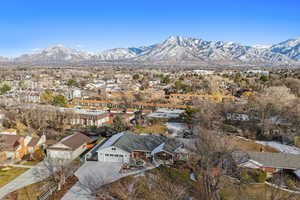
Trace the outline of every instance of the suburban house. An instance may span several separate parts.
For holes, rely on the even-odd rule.
[[[226,118],[227,120],[236,121],[250,121],[250,118],[248,114],[238,113],[226,113]]]
[[[0,132],[0,134],[12,135],[16,135],[17,134],[17,130],[15,129],[9,128],[11,129],[6,129]]]
[[[30,139],[28,143],[27,142],[27,147],[28,153],[33,153],[37,150],[43,145],[44,145],[46,141],[46,137],[47,136],[43,135],[40,137],[36,136],[30,137],[32,136],[26,136]]]
[[[179,160],[184,159],[187,155],[183,147],[183,144],[177,140],[173,138],[169,138],[165,136],[149,134],[135,134],[128,131],[124,131],[113,136],[104,143],[99,144],[86,155],[86,161],[116,162],[125,163],[130,163],[131,160],[136,159],[142,159],[151,162],[160,160],[169,161]]]
[[[65,108],[53,106],[43,105],[33,105],[29,104],[25,106],[23,106],[19,109],[29,110],[36,109],[43,110],[47,113],[47,117],[50,119],[57,119],[58,116],[62,120],[65,125],[78,126],[95,126],[99,127],[109,121],[109,115],[105,111],[99,110],[80,109],[78,108]]]
[[[51,145],[47,148],[47,157],[61,159],[72,160],[76,158],[80,155],[85,151],[87,150],[87,144],[89,143],[90,139],[89,137],[83,134],[79,133],[75,133],[73,134],[62,139],[62,140],[55,144]]]
[[[109,115],[103,111],[99,110],[95,110],[77,109],[70,109],[68,110],[72,112],[67,116],[66,122],[72,125],[91,126],[95,126],[99,127],[109,121]]]
[[[23,158],[23,156],[27,154],[27,149],[25,144],[24,141],[25,138],[16,134],[0,134],[0,161],[9,160],[19,160]]]
[[[156,111],[151,113],[146,116],[147,118],[154,119],[162,120],[177,119],[181,117],[179,116],[185,112],[185,110],[179,109],[174,109],[160,108],[162,109],[157,109]]]
[[[26,155],[32,153],[42,146],[46,141],[46,139],[45,135],[41,136],[42,137],[34,136],[35,137],[27,136],[22,136],[18,135],[14,129],[8,129],[3,132],[0,133],[0,161],[9,160],[20,160]]]
[[[297,171],[300,167],[300,155],[282,153],[260,152],[247,152],[237,151],[232,153],[233,160],[234,160],[239,167],[260,170],[270,173],[275,173],[281,170]]]

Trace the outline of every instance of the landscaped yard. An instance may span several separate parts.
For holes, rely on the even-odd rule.
[[[5,185],[23,173],[29,169],[23,168],[6,167],[0,167],[0,187],[4,186]]]

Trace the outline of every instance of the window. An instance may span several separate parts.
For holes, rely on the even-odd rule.
[[[109,156],[109,154],[105,154],[105,156]]]
[[[116,150],[117,149],[113,147],[112,150]]]

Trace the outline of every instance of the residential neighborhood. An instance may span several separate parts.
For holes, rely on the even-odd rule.
[[[142,181],[146,188],[150,182],[164,181],[164,184],[174,184],[174,187],[182,187],[185,196],[195,200],[201,191],[196,185],[210,184],[210,187],[218,187],[217,193],[224,199],[235,199],[236,183],[245,184],[247,188],[258,187],[279,191],[281,195],[300,195],[300,166],[299,103],[299,71],[286,72],[278,71],[237,71],[227,70],[203,71],[195,70],[179,73],[157,70],[140,70],[133,72],[127,70],[113,71],[102,69],[86,70],[76,69],[62,69],[11,71],[9,77],[5,71],[0,72],[1,85],[10,87],[0,96],[1,114],[0,147],[0,199],[26,199],[24,193],[32,195],[31,199],[92,199],[96,197],[103,199],[121,199],[121,190],[111,191],[115,184],[124,184],[123,180],[142,182],[141,176],[149,177]],[[165,179],[161,180],[165,173],[170,173],[167,177],[179,176],[186,184]],[[212,178],[219,183],[211,182]],[[154,181],[150,176],[157,177]],[[261,80],[266,76],[268,80]]]

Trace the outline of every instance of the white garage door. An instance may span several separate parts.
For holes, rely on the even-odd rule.
[[[109,162],[123,162],[124,156],[120,154],[104,154],[104,161]]]

